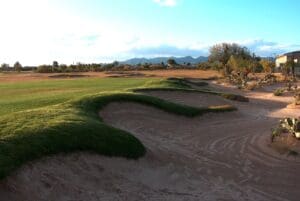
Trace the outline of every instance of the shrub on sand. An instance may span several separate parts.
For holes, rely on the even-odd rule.
[[[282,96],[284,92],[284,90],[285,89],[279,88],[277,89],[273,92],[274,96]]]

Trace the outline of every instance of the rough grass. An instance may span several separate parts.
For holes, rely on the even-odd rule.
[[[134,102],[144,104],[158,108],[168,112],[191,117],[210,112],[223,112],[236,110],[236,108],[227,105],[216,107],[206,107],[198,108],[177,104],[157,98],[131,92],[127,92],[129,88],[141,86],[150,88],[155,87],[177,90],[188,90],[187,85],[174,81],[170,81],[154,79],[147,80],[143,79],[118,79],[120,83],[114,83],[115,80],[111,79],[113,87],[102,86],[104,91],[109,90],[114,92],[103,92],[90,95],[91,91],[83,89],[80,97],[75,99],[70,95],[59,94],[58,97],[53,98],[52,93],[45,93],[45,98],[51,102],[41,104],[33,105],[21,98],[22,108],[17,112],[8,113],[7,110],[2,110],[2,115],[0,115],[0,179],[4,178],[25,163],[42,157],[60,153],[67,153],[77,151],[89,151],[109,156],[118,156],[135,159],[139,158],[145,154],[145,148],[141,142],[128,132],[108,126],[99,118],[98,114],[99,110],[109,103],[119,101]],[[48,83],[44,83],[36,82],[43,85],[40,89],[33,83],[17,86],[2,86],[2,88],[21,89],[20,97],[24,96],[23,91],[28,90],[32,92],[30,101],[39,101],[39,93],[33,92],[35,85],[37,91],[42,91],[53,86],[57,87],[58,82],[52,83]],[[82,86],[89,88],[90,83],[93,90],[99,89],[102,87],[96,86],[102,82],[96,81],[89,83],[84,83],[90,81],[83,81]],[[79,87],[79,83],[70,83],[62,81],[63,84]],[[5,94],[13,92],[6,89]],[[58,99],[60,104],[53,105]],[[119,91],[114,90],[118,88],[123,89]],[[18,102],[16,97],[12,99]]]

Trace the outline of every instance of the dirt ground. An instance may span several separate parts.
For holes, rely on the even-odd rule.
[[[32,72],[12,73],[14,72],[8,73],[0,73],[0,82],[20,82],[36,80],[59,79],[74,79],[92,77],[90,78],[96,77],[100,78],[109,77],[176,77],[199,78],[207,78],[218,77],[221,75],[217,71],[213,71],[209,70],[208,71],[198,70],[155,70],[151,71],[122,71],[96,72],[72,73],[36,73]]]
[[[286,152],[281,153],[270,147],[270,137],[271,129],[278,123],[278,119],[286,116],[298,117],[300,110],[285,108],[292,99],[290,96],[276,97],[272,95],[273,87],[267,87],[261,90],[252,92],[242,92],[227,86],[216,85],[211,81],[211,86],[220,90],[239,93],[250,98],[250,103],[233,102],[214,96],[197,93],[171,92],[147,92],[147,94],[176,102],[194,106],[231,104],[237,107],[238,111],[226,113],[208,114],[199,117],[191,118],[173,115],[154,108],[133,103],[111,103],[100,112],[100,116],[110,125],[130,132],[140,139],[147,149],[146,156],[138,160],[129,160],[122,158],[112,158],[86,153],[79,153],[51,157],[27,164],[13,175],[0,183],[0,200],[22,201],[43,200],[67,201],[80,200],[151,200],[185,200],[189,201],[198,200],[215,200],[222,201],[236,200],[240,201],[245,200],[299,200],[300,194],[298,187],[300,183],[300,177],[298,173],[300,166],[300,156],[289,156]]]

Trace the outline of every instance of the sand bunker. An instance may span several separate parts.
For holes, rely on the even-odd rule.
[[[300,166],[300,158],[292,156],[281,155],[269,147],[270,137],[270,129],[277,124],[278,116],[288,113],[294,115],[299,114],[299,110],[287,111],[285,103],[271,98],[270,93],[262,92],[252,92],[245,94],[252,99],[249,103],[232,102],[217,96],[195,93],[155,91],[146,94],[194,106],[219,105],[229,102],[238,107],[240,111],[218,114],[208,114],[194,118],[189,118],[170,114],[154,108],[133,103],[111,103],[99,113],[105,122],[115,127],[129,131],[141,140],[147,149],[147,153],[145,157],[136,161],[119,158],[111,158],[92,154],[82,153],[55,156],[25,165],[22,169],[1,183],[0,188],[1,200],[111,200],[227,200],[298,200],[300,195],[297,187],[300,183],[300,177],[298,173]]]

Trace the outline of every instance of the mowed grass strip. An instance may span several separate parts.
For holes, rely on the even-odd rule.
[[[101,92],[105,92],[125,90],[131,88],[152,86],[167,87],[174,87],[174,83],[158,78],[87,78],[80,79],[67,79],[57,80],[31,81],[11,83],[0,83],[0,116],[3,115],[15,112],[58,104],[62,103],[75,98],[90,94],[93,94]]]

